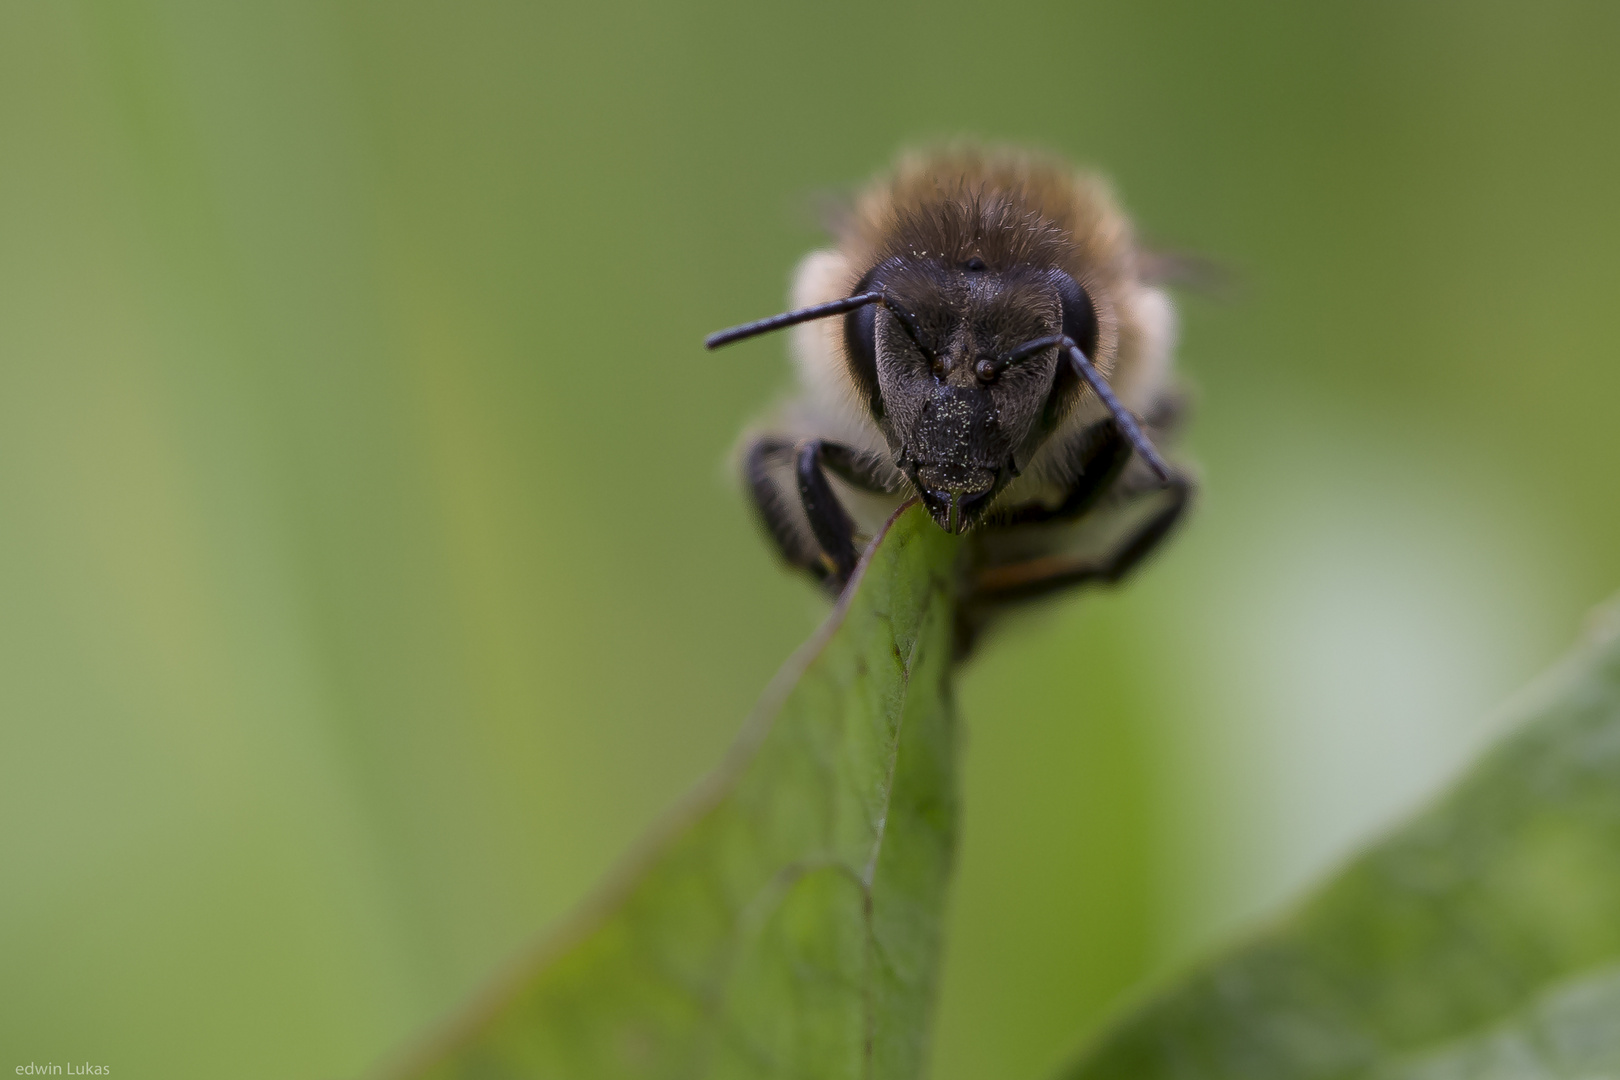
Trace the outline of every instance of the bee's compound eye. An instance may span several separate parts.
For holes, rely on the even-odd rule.
[[[881,405],[876,372],[876,304],[867,304],[848,313],[844,320],[844,343],[854,377],[864,392],[875,415],[880,415]],[[852,295],[866,294],[873,286],[876,269],[866,273],[854,287]]]
[[[876,305],[868,305],[850,313],[845,320],[845,344],[854,362],[863,369],[875,372],[876,354]]]
[[[1056,286],[1061,300],[1063,333],[1077,343],[1088,358],[1095,358],[1099,335],[1099,323],[1095,306],[1086,291],[1068,274],[1060,270],[1054,272]]]
[[[968,259],[965,264],[965,269],[971,272],[981,272],[987,269],[986,264],[982,258],[975,256]]]

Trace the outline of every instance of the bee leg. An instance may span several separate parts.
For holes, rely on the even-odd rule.
[[[1093,582],[1113,584],[1125,577],[1166,538],[1184,513],[1193,493],[1193,483],[1185,477],[1173,475],[1165,488],[1143,493],[1145,499],[1169,489],[1171,496],[1164,506],[1104,557],[1097,559],[1062,556],[1045,556],[1028,561],[987,568],[976,576],[968,599],[971,605],[990,605],[1031,599],[1064,589]]]
[[[822,551],[831,564],[830,584],[840,589],[856,568],[857,556],[854,543],[854,524],[838,499],[823,468],[823,458],[848,449],[813,438],[799,446],[796,459],[796,469],[799,492],[803,509],[812,531]]]
[[[891,494],[900,490],[902,485],[899,475],[888,465],[885,455],[855,449],[845,445],[818,439],[820,449],[820,459],[823,466],[854,486],[875,493]]]
[[[807,534],[805,524],[794,510],[793,501],[774,473],[792,465],[794,457],[794,442],[774,436],[763,436],[750,445],[744,457],[744,475],[756,510],[765,529],[788,564],[824,581],[828,575],[828,568],[815,537]]]
[[[1117,480],[1131,457],[1132,447],[1111,418],[1099,421],[1086,430],[1077,441],[1072,456],[1076,479],[1058,507],[1049,507],[1039,502],[1029,502],[1007,508],[985,524],[992,528],[1074,520],[1086,513]]]
[[[824,470],[829,470],[856,487],[877,492],[896,491],[896,480],[885,471],[886,461],[879,455],[820,440],[798,444],[778,436],[765,435],[750,445],[744,460],[745,477],[756,508],[765,527],[786,562],[808,572],[834,590],[841,589],[855,565],[854,526],[833,491]],[[797,498],[789,494],[781,474],[791,468],[796,476]]]

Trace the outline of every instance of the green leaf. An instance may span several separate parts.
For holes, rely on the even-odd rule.
[[[899,514],[874,543],[840,605],[773,683],[727,761],[604,899],[399,1075],[415,1077],[670,1077],[908,1078],[922,1075],[938,969],[942,911],[957,835],[956,725],[950,686],[955,542],[914,507]]]
[[[1123,1019],[1067,1074],[1070,1080],[1235,1078],[1267,1080],[1620,1077],[1620,609],[1618,605],[1597,618],[1587,642],[1513,707],[1514,732],[1486,756],[1446,797],[1354,861],[1302,905],[1256,939]]]

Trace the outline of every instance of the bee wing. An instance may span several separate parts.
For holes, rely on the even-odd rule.
[[[1143,248],[1139,256],[1139,273],[1147,283],[1183,289],[1223,303],[1235,302],[1243,297],[1245,281],[1239,271],[1231,264],[1215,257],[1196,252],[1151,246]]]

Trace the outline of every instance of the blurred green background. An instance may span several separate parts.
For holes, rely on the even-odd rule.
[[[756,4],[8,3],[0,12],[0,1066],[84,1058],[129,1077],[356,1076],[441,1016],[582,896],[641,830],[718,759],[759,689],[825,610],[761,543],[724,460],[739,427],[789,385],[781,339],[705,356],[704,332],[781,309],[789,269],[819,238],[810,206],[881,168],[898,146],[964,133],[1049,147],[1108,171],[1149,237],[1235,266],[1238,301],[1186,300],[1182,359],[1199,399],[1189,447],[1208,484],[1192,526],[1129,590],[1056,602],[1000,633],[964,676],[968,814],[938,1037],[937,1077],[1041,1076],[1125,994],[1253,922],[1441,782],[1491,733],[1490,707],[1563,648],[1587,607],[1620,584],[1618,7],[1605,4]]]

